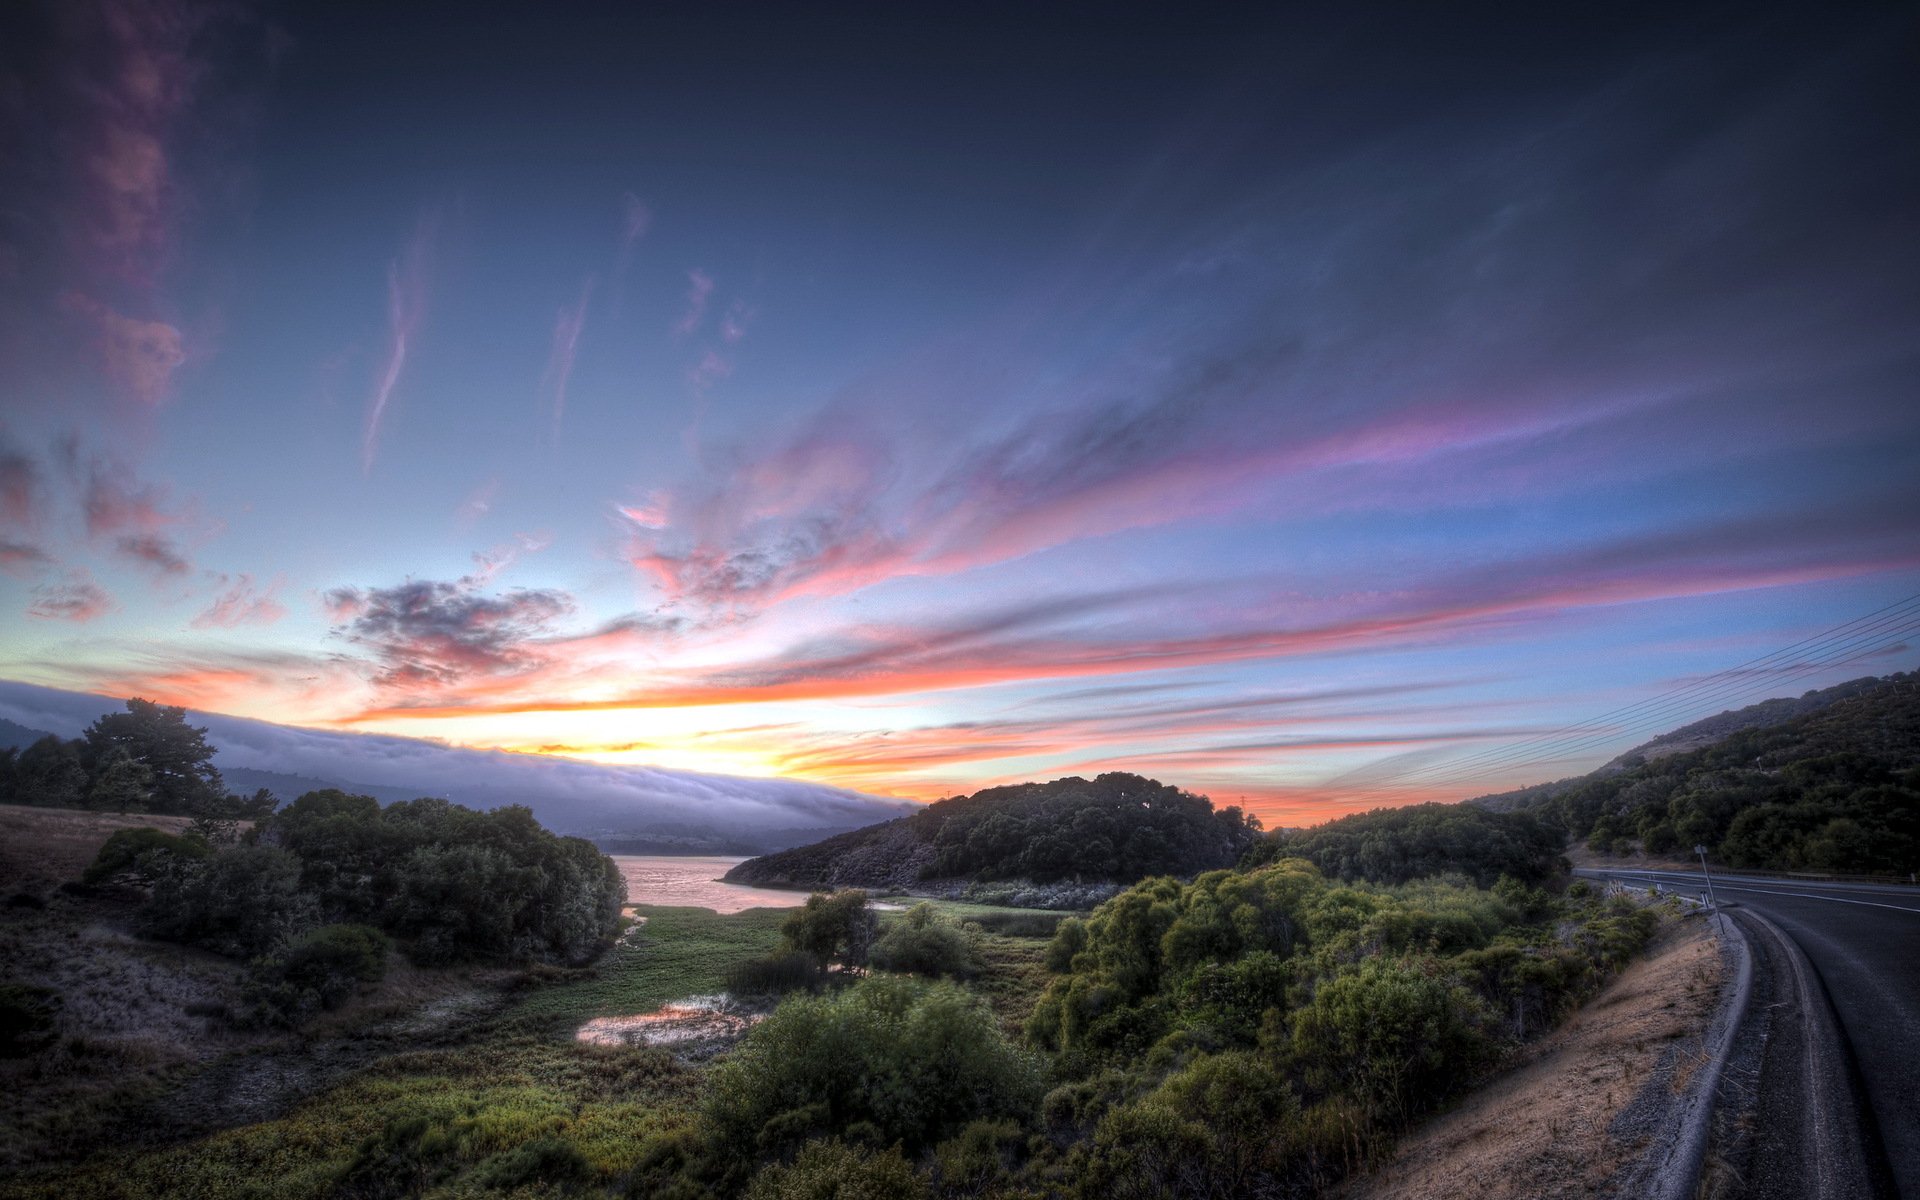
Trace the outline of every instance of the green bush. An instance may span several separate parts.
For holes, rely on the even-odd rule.
[[[1483,1030],[1486,1018],[1478,999],[1462,987],[1406,961],[1374,958],[1320,983],[1311,1002],[1294,1016],[1291,1051],[1315,1087],[1352,1094],[1381,1119],[1399,1119],[1446,1095],[1484,1065],[1491,1049]]]
[[[730,967],[726,974],[725,990],[736,997],[779,995],[801,990],[814,990],[824,982],[825,972],[810,954],[793,952],[750,959]]]
[[[896,1148],[877,1152],[830,1139],[806,1144],[791,1165],[771,1164],[755,1177],[745,1193],[746,1200],[921,1200],[928,1195],[926,1186]]]
[[[809,896],[805,904],[792,910],[781,927],[783,945],[789,952],[806,954],[822,965],[838,960],[851,968],[866,965],[877,928],[877,919],[863,890],[847,890],[829,894],[817,893]]]
[[[334,1009],[363,985],[379,981],[385,974],[392,941],[378,930],[364,925],[337,924],[316,928],[292,940],[279,954],[255,961],[249,996],[260,1009],[258,1017],[270,1021],[293,1020],[316,1009]]]
[[[300,864],[294,855],[277,847],[239,845],[200,861],[182,861],[176,856],[156,878],[153,895],[143,915],[149,932],[158,937],[192,943],[223,954],[251,959],[272,951],[287,937],[312,923],[314,903],[299,888]]]
[[[116,830],[107,840],[82,876],[82,881],[93,887],[117,878],[126,877],[144,885],[151,885],[172,863],[204,860],[212,854],[211,847],[204,841],[169,834],[155,828],[141,827]]]
[[[898,1142],[915,1154],[952,1135],[972,1120],[1025,1114],[1039,1096],[1039,1061],[1007,1043],[989,1010],[979,1001],[951,984],[882,976],[835,994],[789,999],[753,1030],[711,1077],[706,1111],[727,1154],[778,1156],[815,1137],[842,1134],[857,1126],[869,1126],[878,1145]]]
[[[942,977],[965,980],[978,972],[974,945],[978,938],[953,920],[942,915],[932,904],[924,902],[915,906],[890,926],[875,944],[871,953],[871,964],[880,969],[935,978]]]
[[[1200,1197],[1286,1194],[1286,1178],[1294,1173],[1289,1136],[1301,1106],[1290,1085],[1270,1065],[1251,1053],[1236,1052],[1200,1057],[1139,1100],[1113,1108],[1098,1126],[1079,1194],[1088,1197]]]
[[[501,1191],[540,1186],[569,1192],[592,1179],[593,1169],[583,1153],[576,1147],[555,1137],[538,1137],[483,1161],[473,1173],[471,1181],[482,1187]]]

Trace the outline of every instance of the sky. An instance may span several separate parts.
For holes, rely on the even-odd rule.
[[[1823,642],[1806,640],[1920,592],[1920,93],[1908,5],[971,5],[375,6],[65,0],[8,7],[0,43],[0,678],[325,730],[724,775],[783,777],[918,801],[1024,780],[1132,769],[1294,825],[1377,804],[1459,798],[1586,770],[1651,734],[1734,703],[1920,664],[1898,618]]]

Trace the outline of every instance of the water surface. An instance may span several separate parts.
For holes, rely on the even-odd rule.
[[[721,883],[718,877],[746,858],[722,856],[652,856],[612,855],[626,880],[629,903],[707,908],[724,915],[752,908],[783,908],[803,905],[808,897],[805,891],[777,890]]]

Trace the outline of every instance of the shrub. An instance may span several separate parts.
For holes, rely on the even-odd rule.
[[[1489,1049],[1483,1030],[1484,1013],[1477,999],[1459,985],[1430,976],[1408,961],[1373,959],[1321,983],[1311,1003],[1297,1013],[1293,1024],[1292,1053],[1317,1087],[1348,1091],[1383,1119],[1402,1117],[1443,1096],[1483,1064]]]
[[[283,849],[264,846],[240,846],[220,852],[202,861],[183,862],[175,855],[156,879],[153,896],[145,912],[147,927],[154,936],[193,943],[223,954],[250,958],[270,952],[285,938],[312,920],[312,902],[299,891],[299,860]]]
[[[951,919],[941,914],[932,904],[924,902],[915,906],[889,928],[875,944],[871,954],[872,965],[881,969],[930,977],[971,978],[977,971],[974,942],[978,939]]]
[[[593,1170],[585,1155],[576,1147],[555,1137],[547,1136],[536,1138],[486,1160],[473,1172],[472,1181],[483,1187],[504,1191],[541,1185],[569,1191],[593,1178]]]
[[[779,995],[798,990],[814,990],[824,981],[824,972],[812,956],[804,953],[785,953],[750,959],[736,964],[727,970],[725,987],[730,994],[743,997],[752,996]]]
[[[107,840],[81,877],[88,886],[97,886],[119,877],[128,877],[144,885],[151,885],[171,863],[205,860],[213,851],[204,841],[169,834],[155,828],[140,827],[116,830]]]
[[[1199,1197],[1284,1194],[1283,1181],[1290,1171],[1289,1135],[1301,1107],[1291,1087],[1270,1065],[1249,1052],[1201,1056],[1140,1100],[1114,1108],[1099,1124],[1081,1193],[1090,1197]]]
[[[830,894],[818,893],[809,896],[804,905],[794,909],[784,921],[781,932],[784,947],[790,952],[810,955],[822,965],[838,960],[850,967],[865,966],[873,942],[877,921],[864,890],[848,890]]]
[[[923,1200],[928,1189],[896,1148],[875,1152],[834,1140],[809,1142],[791,1165],[770,1165],[759,1173],[746,1191],[746,1200]]]
[[[361,985],[383,979],[392,942],[381,931],[362,925],[338,924],[317,928],[291,941],[279,955],[256,961],[252,983],[252,998],[264,1010],[261,1015],[270,1020],[292,1019],[316,1009],[333,1009],[352,995]]]
[[[711,1078],[706,1112],[728,1153],[780,1155],[813,1138],[868,1125],[878,1144],[902,1143],[908,1152],[917,1154],[977,1119],[1025,1114],[1039,1095],[1038,1060],[1008,1044],[987,1007],[952,984],[875,977],[837,994],[789,999],[755,1028]]]
[[[60,996],[49,988],[15,983],[0,985],[0,1057],[19,1057],[31,1053],[53,1038],[57,1013],[63,1005]]]

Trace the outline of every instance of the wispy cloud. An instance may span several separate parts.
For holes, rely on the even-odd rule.
[[[95,456],[82,463],[76,446],[66,449],[70,470],[81,483],[81,499],[88,538],[106,544],[113,553],[162,577],[180,577],[188,573],[192,566],[172,534],[189,520],[175,506],[167,486],[142,482],[130,466],[113,459]]]
[[[729,343],[738,343],[746,337],[750,325],[757,314],[755,310],[743,301],[736,300],[729,307],[722,319],[721,334],[723,340]]]
[[[1818,512],[1774,515],[1655,532],[1434,577],[1390,595],[1330,598],[1325,607],[1340,615],[1301,620],[1299,601],[1282,596],[1213,615],[1214,628],[1198,633],[1087,633],[1079,625],[1092,614],[1154,613],[1179,599],[1166,586],[1029,603],[936,624],[896,628],[854,628],[737,665],[657,673],[649,686],[604,699],[580,700],[558,693],[506,702],[477,698],[472,711],[563,711],[631,707],[668,707],[933,693],[1036,680],[1092,677],[1432,644],[1578,610],[1820,581],[1920,566],[1920,533],[1899,515],[1913,509],[1886,496]]]
[[[362,473],[370,473],[377,449],[383,418],[402,375],[425,315],[431,259],[438,221],[430,215],[420,221],[399,257],[389,264],[387,284],[387,345],[369,404],[362,440]]]
[[[564,416],[568,386],[595,283],[590,275],[583,285],[578,302],[571,306],[563,306],[557,313],[552,334],[549,358],[541,380],[541,396],[550,413],[554,432],[556,437]]]
[[[687,337],[696,331],[703,322],[710,299],[715,288],[715,281],[702,270],[696,268],[688,273],[689,286],[684,314],[672,327],[672,333],[677,337]]]
[[[0,526],[16,531],[31,531],[38,526],[42,501],[43,480],[40,465],[34,457],[0,441]]]
[[[174,371],[188,360],[180,330],[165,322],[129,318],[103,303],[77,291],[67,291],[59,299],[64,311],[87,322],[92,329],[91,342],[104,373],[124,394],[148,406],[157,406],[168,397]]]
[[[55,561],[50,553],[38,545],[10,540],[0,540],[0,569],[14,575],[31,574],[41,568],[52,565]]]
[[[688,385],[697,392],[705,392],[730,375],[732,371],[732,364],[717,352],[708,349],[687,373]]]
[[[44,584],[33,589],[33,602],[27,610],[27,616],[45,620],[59,620],[80,623],[91,621],[112,611],[115,607],[112,598],[84,569],[69,572],[65,582]]]
[[[263,588],[258,586],[252,576],[243,573],[232,579],[221,576],[222,589],[205,609],[190,622],[194,628],[233,628],[246,625],[265,625],[274,623],[286,616],[287,610],[277,597],[284,584],[284,579],[276,578]]]
[[[614,278],[617,287],[623,284],[635,246],[647,233],[653,222],[653,211],[634,193],[628,192],[621,197],[621,223],[618,239]]]

